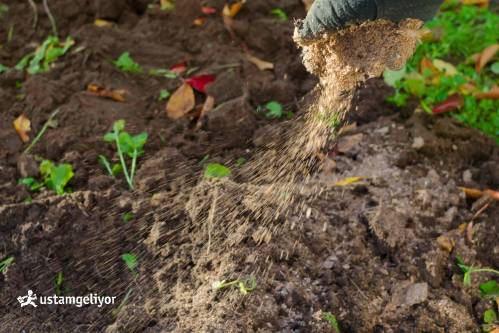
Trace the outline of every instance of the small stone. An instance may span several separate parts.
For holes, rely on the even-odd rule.
[[[405,299],[405,304],[409,306],[410,306],[424,302],[428,297],[428,284],[426,283],[415,283],[407,288]]]
[[[388,134],[388,133],[390,129],[388,126],[384,126],[386,127],[377,128],[379,129],[374,130],[374,132],[381,135],[385,135]]]
[[[470,170],[465,170],[463,173],[463,180],[465,183],[469,183],[472,182],[472,174]]]
[[[412,146],[412,148],[417,149],[422,149],[420,148],[424,147],[425,142],[423,138],[421,137],[415,137]]]

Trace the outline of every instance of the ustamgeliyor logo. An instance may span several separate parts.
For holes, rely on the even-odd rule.
[[[116,296],[100,296],[96,294],[90,294],[83,296],[62,296],[58,295],[42,296],[37,297],[37,296],[32,290],[28,290],[27,295],[23,296],[19,296],[17,299],[21,306],[21,307],[30,306],[37,308],[38,304],[43,305],[73,305],[77,307],[81,307],[85,305],[95,305],[100,308],[104,305],[111,305],[115,303]]]

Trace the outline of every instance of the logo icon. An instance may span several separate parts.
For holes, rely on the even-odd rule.
[[[32,290],[28,290],[28,292],[26,296],[19,296],[17,299],[21,306],[22,307],[29,305],[32,305],[33,307],[37,307],[37,304],[33,301],[37,300],[37,298],[36,294],[34,294]]]

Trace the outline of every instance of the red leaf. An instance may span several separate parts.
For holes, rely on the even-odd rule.
[[[215,81],[215,75],[207,74],[208,75],[204,75],[194,76],[185,80],[185,82],[191,86],[193,88],[200,92],[205,93],[206,84],[207,85]]]
[[[170,71],[175,73],[180,74],[186,71],[187,70],[187,66],[186,62],[183,62],[176,64],[170,67]]]
[[[447,98],[447,100],[436,106],[432,109],[433,114],[438,114],[446,112],[454,111],[462,107],[464,103],[464,101],[461,95],[457,93],[455,93]]]
[[[216,13],[216,8],[207,6],[203,6],[202,8],[201,6],[201,10],[204,14],[209,15]]]

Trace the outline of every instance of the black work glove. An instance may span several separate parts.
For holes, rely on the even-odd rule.
[[[432,18],[436,13],[443,0],[315,0],[307,15],[306,19],[298,24],[298,35],[302,38],[314,38],[320,33],[326,31],[334,31],[342,28],[349,23],[353,23],[384,18],[396,22],[408,18],[414,18],[426,21]]]

